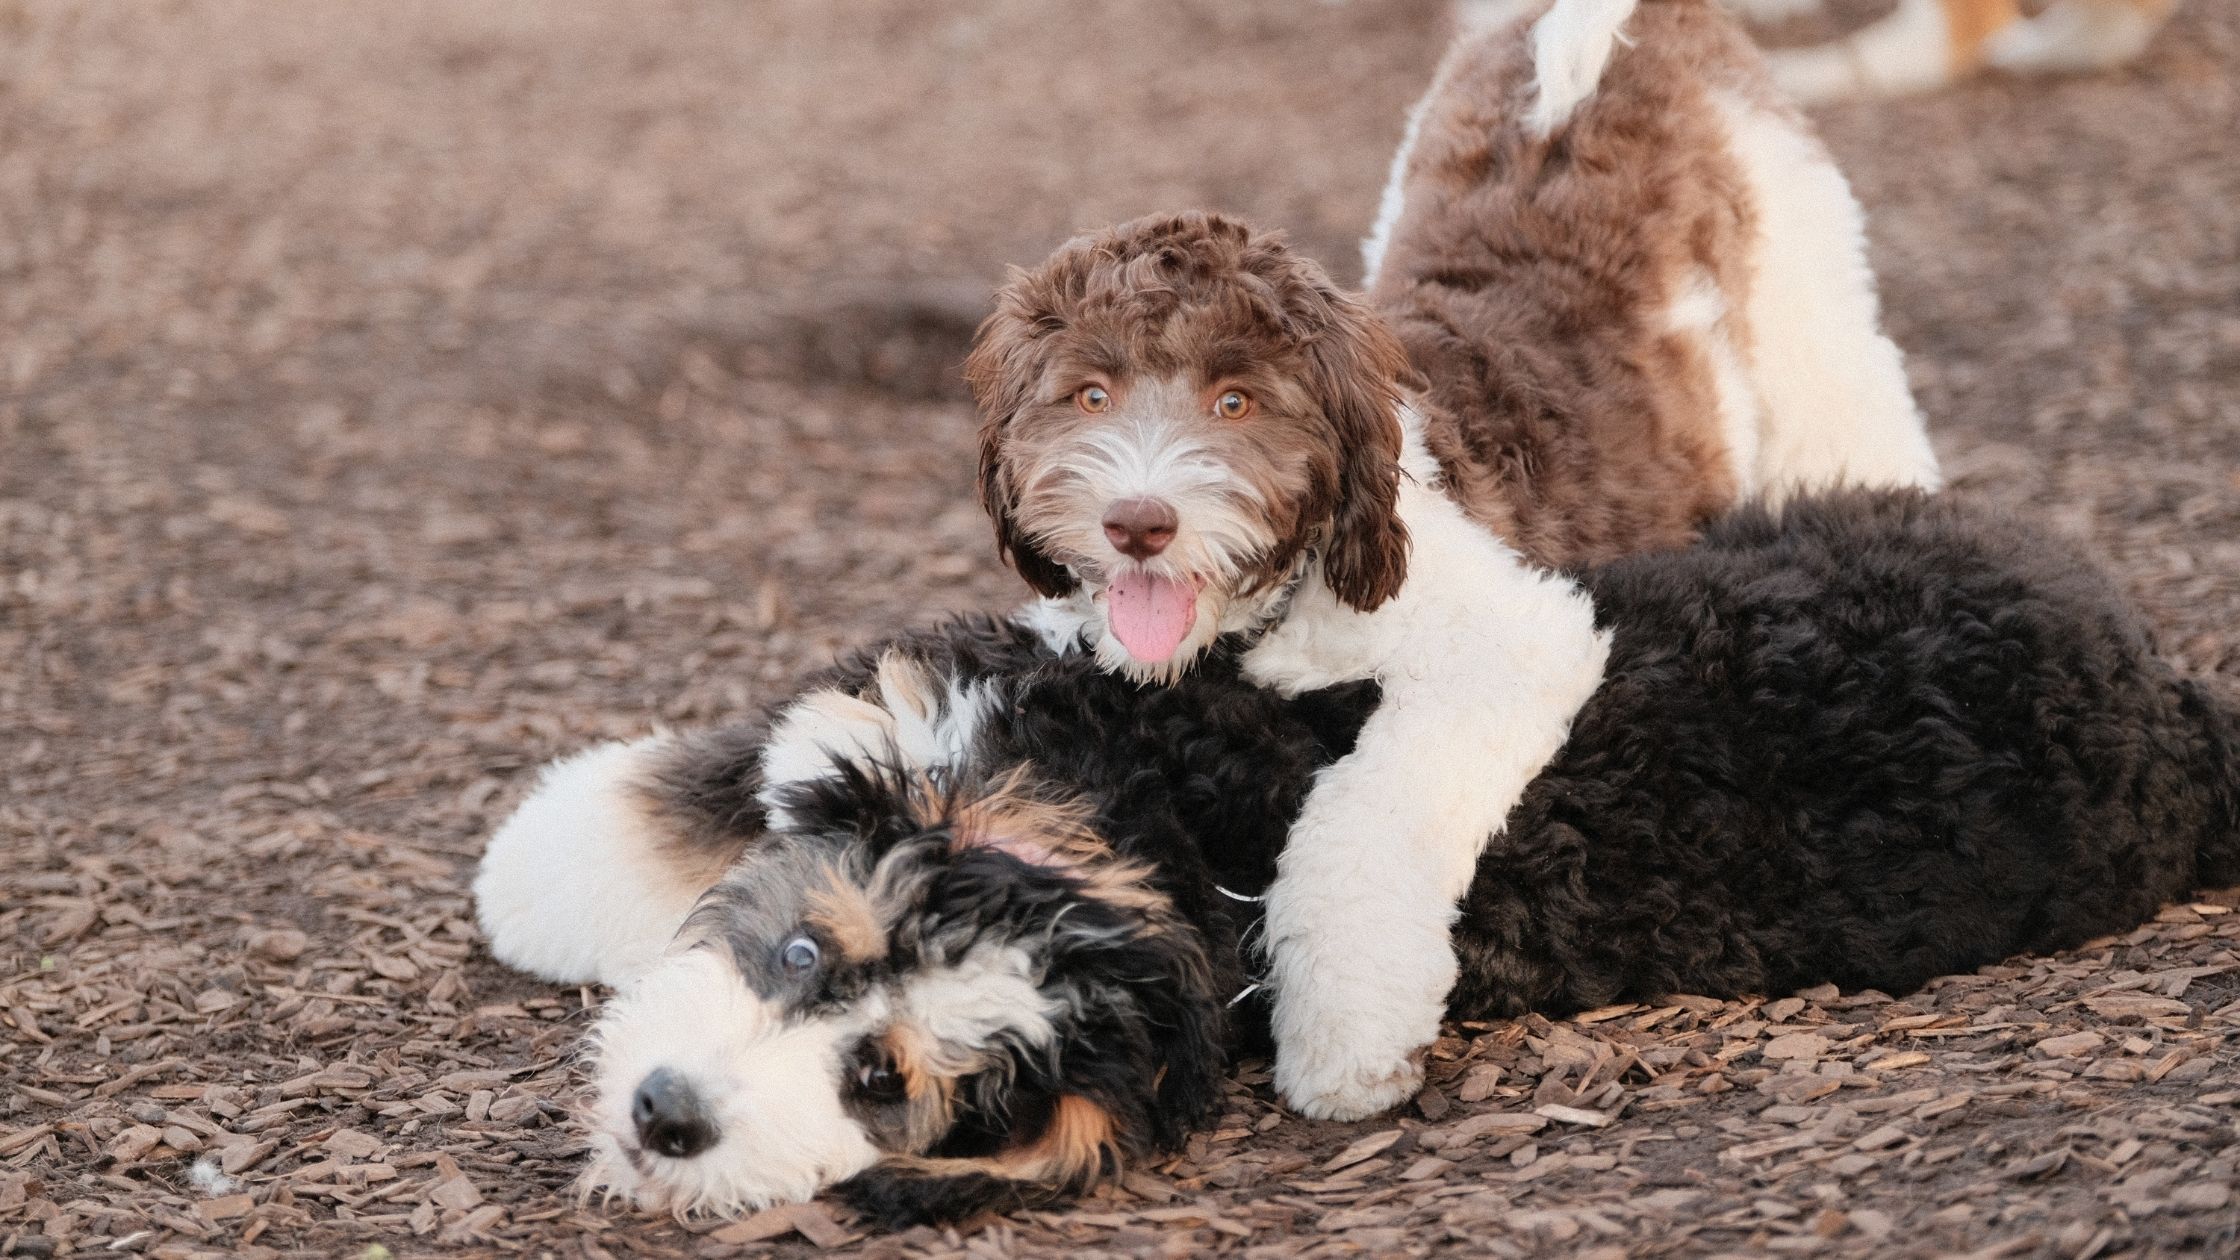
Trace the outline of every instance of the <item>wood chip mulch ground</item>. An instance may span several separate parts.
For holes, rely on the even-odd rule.
[[[1244,1064],[1215,1129],[1075,1208],[875,1238],[825,1204],[687,1225],[574,1198],[573,1044],[602,995],[526,982],[482,952],[464,888],[482,839],[542,760],[595,739],[746,713],[839,647],[941,612],[1015,601],[969,495],[973,425],[951,370],[989,285],[1079,227],[1162,207],[1217,205],[1283,226],[1346,277],[1403,113],[1437,57],[1444,6],[1411,1],[1096,5],[1058,21],[1031,0],[567,7],[416,3],[77,7],[0,2],[0,1256],[552,1256],[1324,1254],[2002,1256],[2220,1255],[2240,1249],[2240,890],[2205,893],[2124,936],[1891,995],[1820,990],[1748,1003],[1693,999],[1450,1030],[1412,1107],[1359,1126],[1301,1122],[1273,1105],[1263,1065]],[[1923,100],[1832,108],[1821,121],[1868,207],[1890,315],[1957,487],[2098,547],[2192,670],[2240,677],[2240,10],[2192,0],[2137,67],[2089,79],[1968,85]]]

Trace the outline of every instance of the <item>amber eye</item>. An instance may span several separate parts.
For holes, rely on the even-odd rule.
[[[1088,413],[1102,413],[1109,408],[1111,401],[1110,393],[1101,386],[1087,385],[1076,392],[1075,399],[1081,410]]]
[[[1217,415],[1223,419],[1234,420],[1242,419],[1251,413],[1253,406],[1252,398],[1240,391],[1231,390],[1219,395],[1214,408]]]

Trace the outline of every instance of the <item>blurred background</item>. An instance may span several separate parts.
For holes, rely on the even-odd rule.
[[[579,998],[553,998],[474,959],[461,875],[533,764],[598,737],[742,714],[834,650],[950,608],[1005,608],[1025,592],[996,562],[971,486],[973,419],[954,370],[992,286],[1078,230],[1154,210],[1211,206],[1283,229],[1347,283],[1406,110],[1448,37],[1447,5],[1426,0],[1119,2],[832,0],[572,5],[506,1],[74,4],[0,0],[0,975],[0,998],[53,1035],[8,1044],[0,1067],[49,1094],[0,1098],[0,1130],[64,1125],[4,1154],[82,1172],[135,1123],[86,1104],[104,1071],[186,1057],[166,1080],[280,1082],[337,1061],[381,1062],[406,1099],[440,1072],[411,1069],[418,1037],[488,1063],[557,1061]],[[2193,668],[2240,671],[2240,7],[2190,0],[2138,62],[2106,74],[2022,81],[1983,76],[1934,94],[1814,112],[1866,206],[1888,319],[1960,492],[2004,504],[2098,547]],[[533,1155],[565,1147],[534,1090],[500,1129]],[[1887,11],[1887,0],[1846,0],[1778,38],[1819,39]],[[84,1240],[125,1231],[91,1207],[65,1217]],[[281,1214],[271,1239],[325,1237]]]

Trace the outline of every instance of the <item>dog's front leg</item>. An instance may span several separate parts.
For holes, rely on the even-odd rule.
[[[1452,513],[1418,511],[1409,522],[1416,550],[1407,586],[1393,601],[1371,613],[1350,612],[1319,590],[1304,591],[1290,618],[1245,659],[1253,680],[1293,692],[1334,684],[1368,660],[1384,696],[1349,755],[1322,771],[1287,841],[1266,905],[1279,1091],[1294,1108],[1310,1116],[1353,1120],[1409,1097],[1422,1078],[1418,1052],[1435,1038],[1456,967],[1448,930],[1479,853],[1565,738],[1572,718],[1599,684],[1607,651],[1586,596],[1568,581],[1527,567],[1510,550]]]

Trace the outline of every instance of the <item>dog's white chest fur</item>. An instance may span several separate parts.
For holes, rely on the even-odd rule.
[[[1411,539],[1408,579],[1394,598],[1369,613],[1346,607],[1316,575],[1304,583],[1286,617],[1243,659],[1247,678],[1288,694],[1373,677],[1384,693],[1351,754],[1322,771],[1289,838],[1266,904],[1281,1091],[1305,1112],[1342,1119],[1370,1114],[1401,1101],[1421,1079],[1410,1052],[1432,1040],[1457,970],[1448,931],[1481,850],[1567,736],[1571,721],[1599,685],[1608,654],[1591,602],[1577,584],[1528,564],[1433,487],[1432,468],[1412,427],[1399,509]]]

